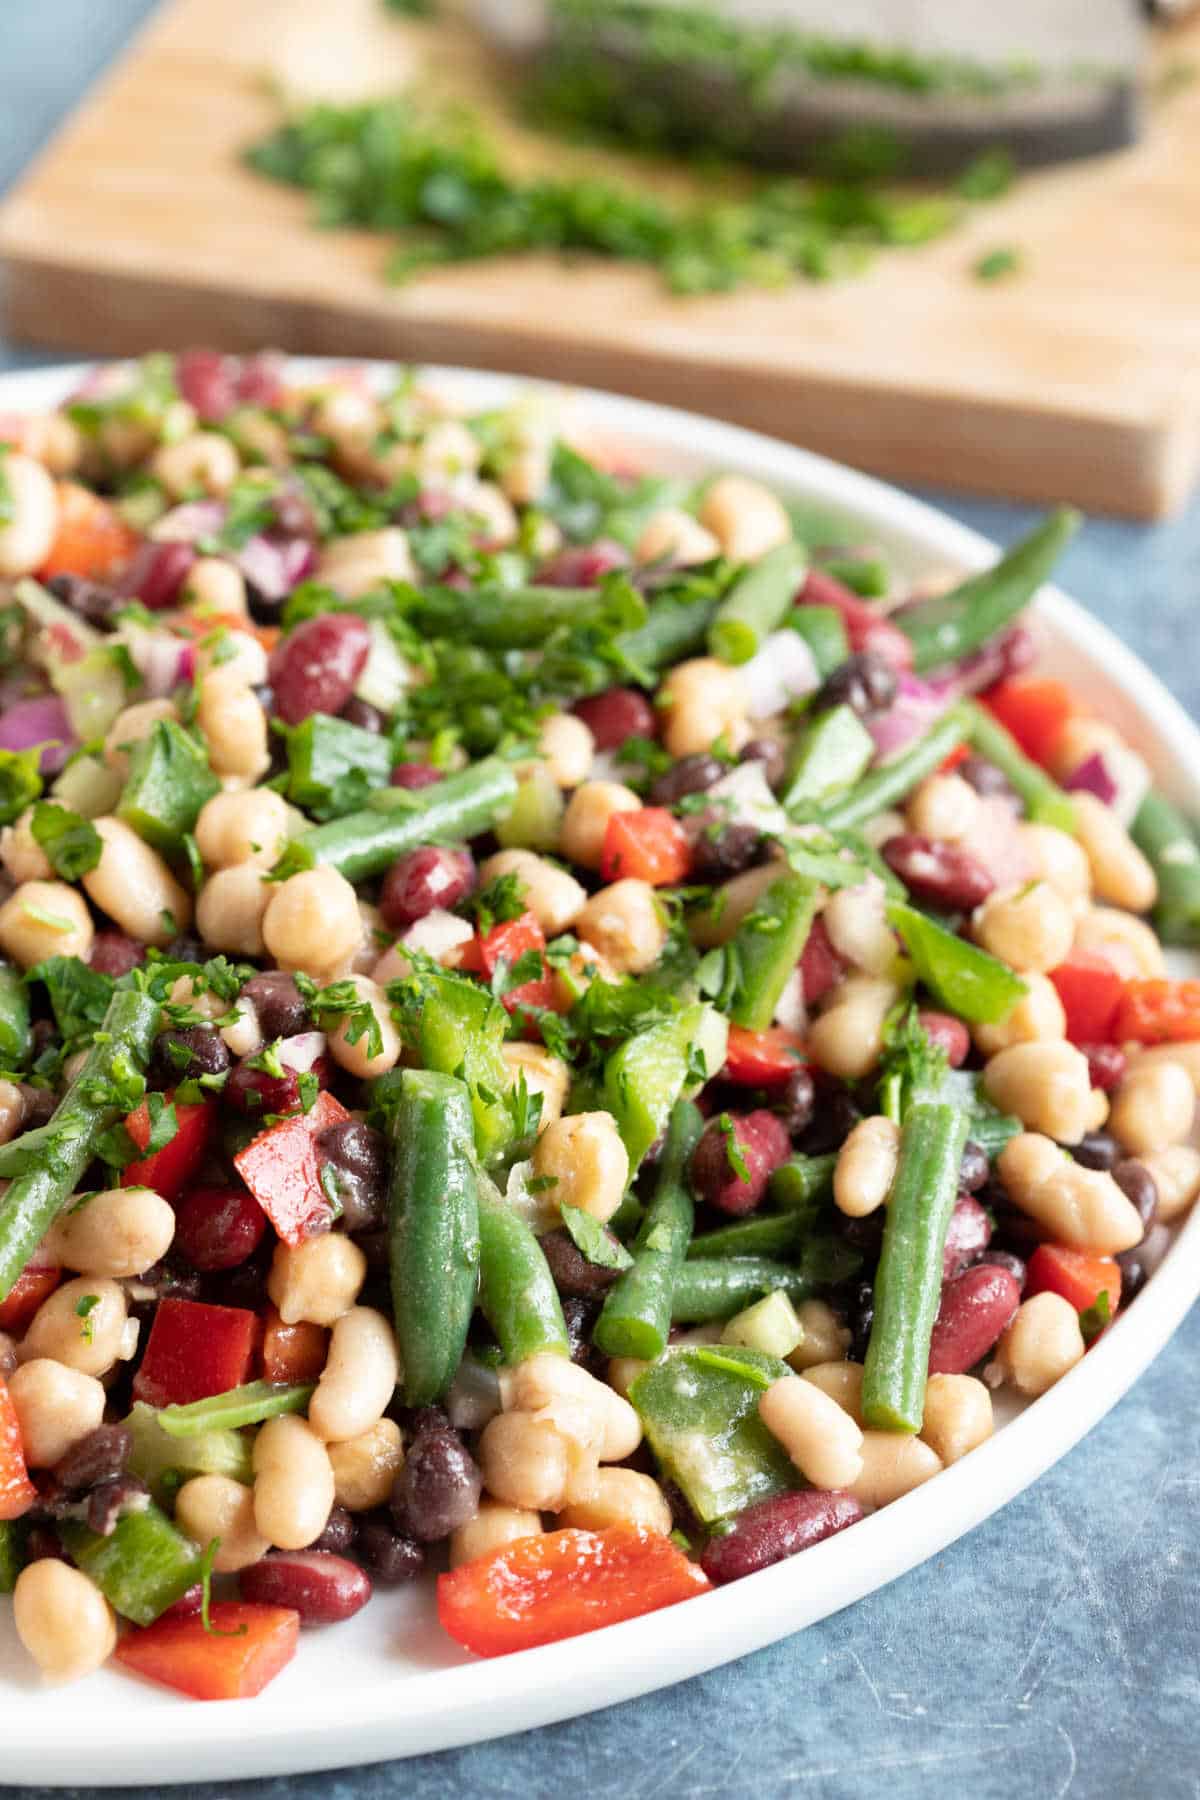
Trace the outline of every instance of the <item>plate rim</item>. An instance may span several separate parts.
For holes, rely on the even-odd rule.
[[[19,1717],[6,1723],[4,1782],[104,1786],[301,1773],[448,1749],[581,1715],[697,1675],[800,1630],[899,1577],[998,1511],[1062,1457],[1119,1401],[1169,1340],[1200,1291],[1200,1207],[1180,1232],[1151,1282],[1158,1304],[1122,1315],[1078,1367],[983,1445],[928,1484],[804,1555],[691,1601],[686,1619],[672,1607],[574,1640],[486,1662],[470,1661],[339,1694],[336,1720],[300,1715],[294,1694],[201,1706],[152,1688],[123,1687],[126,1704],[114,1710],[110,1741],[48,1743],[42,1707],[33,1707],[24,1738]],[[876,477],[762,434],[698,414],[593,389],[440,365],[421,365],[421,375],[452,394],[477,395],[485,405],[534,390],[571,394],[582,415],[652,447],[674,438],[694,461],[749,473],[864,518],[930,556],[944,556],[970,570],[988,564],[997,548],[983,535]],[[1131,702],[1156,739],[1156,771],[1170,791],[1200,812],[1200,730],[1155,674],[1105,625],[1055,587],[1039,594],[1036,612],[1104,680]],[[56,404],[96,364],[75,362],[0,374],[0,409],[21,410]],[[288,357],[289,370],[301,376],[347,366],[345,359]],[[398,364],[354,359],[377,380]]]

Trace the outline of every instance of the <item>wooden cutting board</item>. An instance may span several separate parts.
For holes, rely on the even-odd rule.
[[[886,253],[857,280],[680,301],[642,269],[535,258],[439,271],[398,290],[380,280],[388,245],[371,233],[318,233],[307,225],[308,200],[240,169],[236,152],[274,122],[265,76],[294,92],[348,97],[396,90],[413,82],[487,102],[490,87],[481,53],[457,26],[403,22],[366,0],[171,0],[0,209],[5,328],[17,339],[117,354],[195,342],[496,367],[635,393],[752,425],[888,476],[1154,517],[1181,503],[1200,469],[1200,80],[1155,107],[1145,141],[1132,151],[1025,177],[1004,200],[978,209],[964,228],[918,251]],[[597,159],[499,124],[515,156],[557,166]],[[969,274],[978,254],[1000,244],[1019,247],[1026,267],[1016,278],[984,285]],[[1160,54],[1200,60],[1200,23],[1171,33]]]

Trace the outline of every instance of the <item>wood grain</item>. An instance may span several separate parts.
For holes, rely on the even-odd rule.
[[[1200,82],[1156,107],[1145,142],[1130,152],[1027,177],[1002,201],[976,211],[963,229],[918,251],[889,253],[855,281],[678,301],[645,270],[535,258],[440,271],[398,290],[379,279],[388,246],[368,232],[318,233],[307,224],[307,201],[241,170],[236,152],[273,122],[264,76],[297,93],[353,95],[396,90],[420,75],[423,86],[487,102],[486,65],[458,27],[398,23],[367,0],[172,0],[0,209],[5,328],[17,339],[115,354],[199,342],[490,366],[641,394],[748,424],[890,476],[1153,517],[1182,502],[1200,467]],[[968,273],[977,255],[998,243],[1021,248],[1025,272],[1006,283],[978,284]],[[546,162],[547,147],[502,118],[497,127],[526,167]],[[1200,22],[1170,34],[1164,54],[1200,57]],[[553,147],[554,162],[594,166],[597,154]]]

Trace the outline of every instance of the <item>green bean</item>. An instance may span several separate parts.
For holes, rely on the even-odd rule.
[[[803,953],[821,894],[819,886],[807,876],[785,871],[767,888],[738,929],[733,944],[738,974],[730,1012],[733,1023],[756,1032],[769,1027],[779,1000]]]
[[[831,1196],[837,1153],[818,1156],[796,1155],[774,1170],[769,1180],[768,1191],[771,1203],[782,1210],[801,1213],[810,1223],[814,1222],[822,1204]]]
[[[1072,509],[1060,508],[1050,514],[1029,536],[1004,555],[992,568],[972,577],[949,592],[904,609],[894,619],[913,644],[913,668],[918,673],[959,660],[998,635],[1022,611],[1045,580],[1080,524],[1080,514]]]
[[[650,680],[658,670],[701,651],[705,645],[709,628],[718,604],[715,600],[705,598],[686,601],[660,600],[652,605],[645,623],[634,629],[618,634],[614,641],[614,648],[620,660],[640,678]]]
[[[20,1068],[25,1062],[30,1050],[30,1011],[27,987],[18,971],[7,965],[0,964],[0,1066],[11,1070]]]
[[[809,564],[805,548],[793,539],[777,546],[741,575],[720,604],[707,635],[712,654],[731,664],[748,662],[761,646],[763,640],[780,625],[794,602]]]
[[[932,1330],[941,1292],[945,1237],[958,1190],[958,1178],[970,1121],[967,1112],[949,1105],[918,1104],[911,1107],[902,1129],[899,1161],[888,1204],[883,1242],[874,1287],[874,1313],[863,1378],[862,1410],[867,1424],[876,1429],[915,1432],[921,1428]]]
[[[690,1101],[679,1101],[672,1111],[655,1191],[633,1246],[634,1264],[610,1289],[592,1337],[603,1354],[655,1360],[666,1348],[672,1313],[672,1295],[693,1228],[694,1206],[687,1178],[687,1164],[703,1128],[703,1117]]]
[[[782,1289],[794,1303],[811,1297],[817,1285],[808,1274],[788,1264],[763,1257],[743,1257],[685,1261],[677,1277],[672,1302],[672,1323],[698,1324],[727,1319],[756,1300],[777,1289]]]
[[[120,988],[113,994],[88,1059],[47,1123],[4,1145],[2,1175],[12,1181],[0,1204],[0,1301],[6,1298],[94,1154],[100,1134],[136,1105],[144,1088],[143,1076],[159,1021],[160,1005],[148,993]]]
[[[319,865],[334,867],[354,884],[382,872],[401,855],[419,845],[471,838],[490,828],[506,815],[516,797],[517,783],[512,765],[501,758],[492,756],[421,791],[387,787],[372,795],[369,809],[358,811],[309,831],[288,843],[271,873],[277,881]]]
[[[24,1520],[0,1521],[0,1596],[11,1594],[15,1586],[17,1577],[25,1563],[27,1530]]]
[[[822,680],[849,659],[850,651],[843,615],[834,607],[812,604],[798,607],[788,616],[787,625],[804,639],[812,653],[817,672]]]
[[[742,1220],[693,1238],[686,1252],[689,1260],[738,1257],[784,1257],[796,1249],[808,1229],[804,1217],[797,1211],[762,1215]]]
[[[871,771],[851,790],[818,808],[815,815],[818,822],[833,830],[847,829],[866,822],[902,799],[922,780],[937,769],[948,754],[962,742],[968,731],[968,717],[961,707],[955,706],[939,719],[927,733],[888,763]]]
[[[488,649],[534,649],[561,627],[580,628],[601,625],[636,630],[647,622],[645,602],[628,582],[623,583],[622,600],[616,602],[606,586],[563,588],[536,585],[510,588],[474,588],[469,595],[447,587],[424,588],[407,612],[409,619],[428,637],[460,636]]]
[[[1159,936],[1167,944],[1186,946],[1200,946],[1200,846],[1187,819],[1161,794],[1152,790],[1144,799],[1131,828],[1134,841],[1150,861],[1158,881],[1158,897],[1152,920]]]
[[[834,557],[821,563],[821,572],[863,598],[873,599],[886,597],[890,584],[890,575],[887,564],[877,557]]]
[[[570,1348],[561,1303],[544,1254],[532,1230],[506,1202],[487,1176],[480,1176],[479,1213],[481,1247],[479,1305],[498,1340],[505,1365],[514,1366],[533,1355],[546,1351],[570,1356]]]
[[[1074,834],[1075,813],[1069,796],[1036,764],[1028,758],[1005,728],[990,712],[973,702],[965,702],[970,729],[968,735],[973,748],[1001,771],[1024,804],[1028,819]]]
[[[869,766],[875,754],[875,745],[870,733],[849,705],[841,705],[820,714],[801,735],[791,760],[782,795],[782,803],[787,811],[804,816],[804,809],[816,806],[853,787]]]

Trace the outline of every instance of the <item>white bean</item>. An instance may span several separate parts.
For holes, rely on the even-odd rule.
[[[311,1429],[326,1442],[340,1442],[360,1436],[379,1421],[391,1401],[398,1377],[398,1355],[392,1327],[380,1313],[369,1307],[354,1306],[334,1322],[326,1364],[309,1405],[308,1416]]]
[[[280,1549],[302,1549],[314,1542],[325,1528],[334,1503],[335,1487],[333,1469],[324,1444],[305,1421],[294,1415],[283,1415],[267,1421],[260,1430],[253,1449],[255,1525],[262,1536]]]
[[[862,1472],[861,1444],[864,1436],[849,1415],[815,1384],[790,1374],[773,1382],[759,1398],[758,1414],[808,1481],[820,1489],[850,1488]]]
[[[115,817],[102,817],[93,822],[102,842],[101,861],[81,878],[88,896],[130,936],[161,948],[187,929],[193,916],[190,896],[175,879],[164,860],[125,823]]]
[[[107,1189],[69,1203],[56,1219],[45,1241],[46,1252],[55,1262],[82,1275],[129,1278],[141,1275],[166,1254],[175,1236],[175,1213],[169,1203],[147,1186]]]
[[[59,509],[55,484],[44,467],[32,458],[17,452],[9,452],[4,459],[8,506],[6,521],[0,525],[0,578],[13,579],[31,574],[45,562],[57,533]]]
[[[86,902],[76,889],[61,882],[36,880],[23,882],[0,907],[0,949],[23,969],[57,956],[76,957],[86,961],[94,940],[94,927]]]
[[[212,1565],[215,1573],[232,1574],[261,1560],[271,1547],[271,1541],[257,1530],[254,1489],[219,1473],[194,1477],[180,1488],[175,1501],[175,1517],[179,1528],[201,1545],[208,1545],[215,1539],[219,1541]]]
[[[50,1357],[83,1374],[100,1377],[108,1373],[130,1351],[127,1347],[127,1304],[124,1290],[109,1278],[85,1276],[62,1284],[42,1303],[29,1325],[22,1347],[23,1358]]]
[[[102,1422],[105,1405],[105,1390],[98,1379],[48,1356],[38,1356],[21,1364],[10,1376],[9,1391],[16,1412],[26,1459],[31,1468],[52,1468],[70,1448]]]

